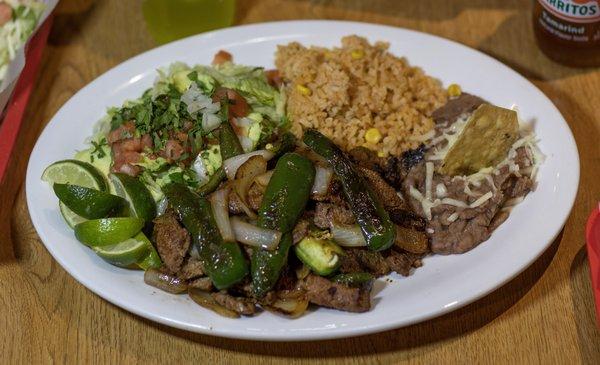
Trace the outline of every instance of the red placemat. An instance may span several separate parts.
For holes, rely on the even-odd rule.
[[[0,123],[0,182],[2,182],[10,157],[13,148],[22,123],[23,117],[36,77],[39,67],[43,51],[45,47],[54,16],[50,15],[29,42],[26,51],[26,64],[18,80],[14,90],[13,95],[7,106],[5,117]]]

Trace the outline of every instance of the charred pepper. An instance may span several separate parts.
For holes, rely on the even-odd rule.
[[[254,295],[259,298],[265,295],[276,283],[279,278],[282,269],[287,262],[288,252],[292,244],[292,231],[299,217],[302,213],[309,198],[315,175],[315,169],[310,160],[296,153],[287,153],[279,159],[265,192],[258,214],[258,227],[282,231],[283,235],[278,247],[272,251],[261,249],[254,249],[251,260],[251,271]]]
[[[199,196],[188,189],[185,185],[178,183],[172,183],[162,188],[170,204],[178,214],[183,224],[190,234],[199,254],[204,269],[217,289],[225,289],[241,281],[248,274],[248,264],[240,247],[236,242],[225,242],[222,237],[215,222],[210,204],[205,198]]]
[[[360,227],[369,249],[376,251],[385,250],[393,245],[396,233],[395,228],[383,206],[348,157],[332,141],[316,130],[310,129],[304,132],[304,143],[315,152],[327,160],[340,180],[346,200],[350,207]]]

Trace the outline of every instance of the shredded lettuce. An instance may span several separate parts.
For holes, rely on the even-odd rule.
[[[284,97],[279,90],[269,85],[263,68],[236,65],[229,63],[219,66],[191,66],[178,62],[158,70],[158,75],[152,87],[144,92],[140,98],[126,101],[120,108],[108,108],[106,116],[97,123],[92,137],[87,140],[93,145],[106,138],[110,132],[127,122],[133,122],[135,126],[134,137],[140,137],[147,134],[152,138],[153,147],[141,153],[143,159],[135,164],[143,168],[140,178],[148,187],[157,201],[163,198],[160,188],[171,182],[181,182],[193,188],[205,184],[222,164],[222,160],[216,136],[213,132],[223,121],[220,102],[212,102],[212,95],[219,86],[236,90],[246,99],[250,107],[250,114],[243,118],[236,118],[234,121],[240,142],[245,152],[249,152],[271,141],[274,135],[286,127]],[[187,148],[177,161],[169,161],[156,155],[161,155],[169,139],[179,139],[181,131],[187,135],[188,139],[178,140]]]
[[[253,111],[263,114],[273,121],[279,122],[283,119],[284,113],[285,100],[277,89],[270,86],[267,79],[263,68],[238,65],[228,62],[221,65],[212,67],[206,66],[196,66],[195,69],[199,75],[207,75],[217,81],[221,86],[238,91],[247,101]]]
[[[45,8],[45,4],[40,2],[27,0],[28,1],[5,0],[4,2],[13,8],[12,19],[0,27],[0,82],[4,79],[10,63],[15,57],[18,49],[22,47],[35,29]]]

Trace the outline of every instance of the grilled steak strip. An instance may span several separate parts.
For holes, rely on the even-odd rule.
[[[190,234],[180,224],[173,210],[169,209],[161,216],[154,219],[154,226],[153,235],[157,250],[164,264],[166,271],[170,274],[176,274],[181,268],[185,257],[190,246]]]
[[[304,279],[304,286],[308,300],[312,303],[321,306],[352,312],[365,312],[369,310],[371,306],[370,299],[370,295],[371,287],[355,288],[351,288],[341,284],[332,282],[325,278],[311,274]]]

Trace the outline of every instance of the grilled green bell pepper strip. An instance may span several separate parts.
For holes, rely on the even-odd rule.
[[[259,298],[263,297],[267,292],[273,288],[279,278],[282,269],[286,264],[289,250],[292,245],[292,231],[298,219],[302,213],[309,198],[315,175],[315,169],[311,161],[304,157],[295,153],[287,153],[278,160],[272,176],[266,189],[258,214],[258,227],[281,231],[283,235],[278,247],[274,250],[254,249],[251,259],[251,272],[254,295]]]
[[[162,189],[172,207],[176,210],[183,224],[190,234],[199,254],[204,270],[211,279],[215,287],[220,290],[225,289],[241,281],[248,274],[248,264],[240,247],[236,242],[225,242],[220,233],[214,219],[210,204],[206,199],[195,194],[184,185],[179,183],[171,183]]]
[[[219,127],[220,131],[219,138],[220,151],[223,162],[224,161],[230,158],[244,153],[238,138],[226,117],[222,117],[225,118]],[[205,196],[216,190],[222,181],[226,179],[226,174],[222,165],[210,178],[208,182],[200,187],[197,191],[201,196]],[[227,109],[227,105],[225,103],[223,108]]]
[[[305,144],[327,160],[342,183],[343,191],[347,201],[360,227],[369,249],[376,251],[385,250],[393,245],[396,232],[395,227],[381,203],[356,169],[354,165],[335,144],[321,133],[313,129],[305,131],[303,139]]]
[[[278,140],[270,144],[267,144],[266,149],[274,154],[274,159],[276,160],[284,154],[288,152],[292,152],[296,148],[297,138],[290,132],[286,132],[280,135]]]
[[[198,188],[197,191],[198,194],[203,197],[208,195],[215,191],[226,177],[225,171],[221,166],[210,178],[208,182]]]
[[[221,156],[223,161],[235,156],[243,154],[244,152],[237,135],[235,133],[229,121],[226,120],[221,123],[220,129],[219,140]]]

